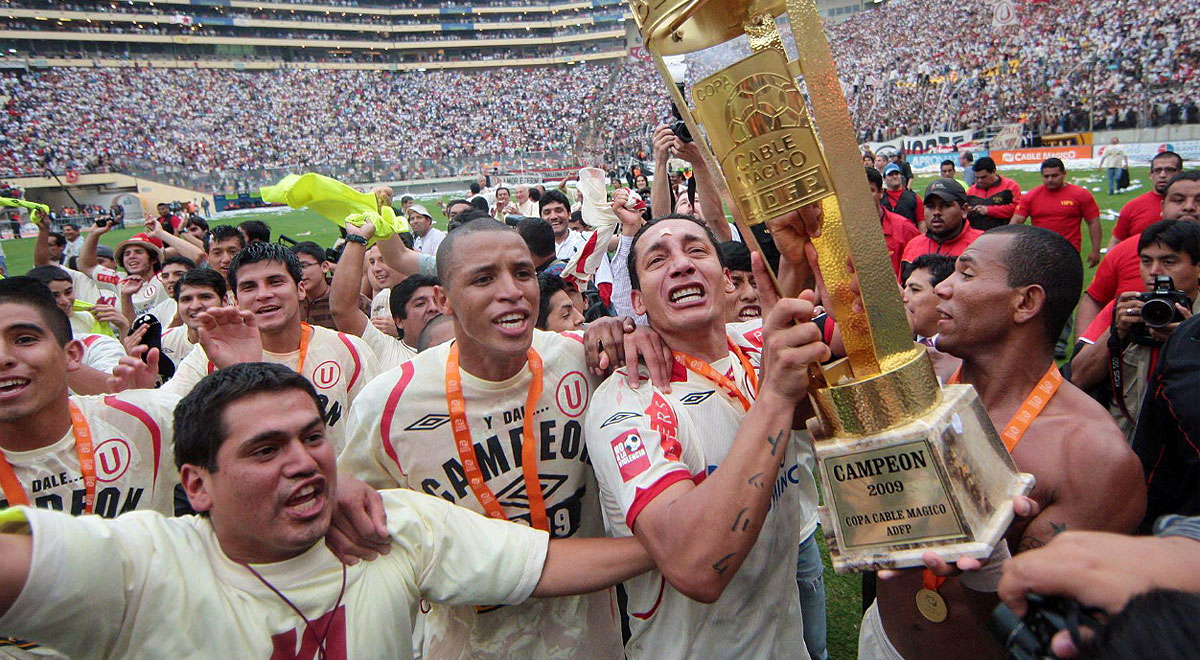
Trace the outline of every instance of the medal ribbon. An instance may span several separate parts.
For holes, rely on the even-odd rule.
[[[96,494],[97,480],[93,441],[89,426],[83,413],[73,401],[68,401],[69,405],[72,428],[81,473],[85,489],[85,515],[93,512]],[[27,495],[1,450],[0,453],[0,486],[10,506],[28,506],[30,503]]]
[[[459,347],[455,342],[450,348],[445,375],[447,405],[459,458],[469,485],[487,516],[504,520],[508,519],[491,489],[487,486],[477,461],[465,413],[465,405],[459,363]],[[533,416],[543,388],[543,363],[536,351],[530,348],[527,357],[532,379],[526,399],[522,441],[522,469],[529,506],[531,526],[549,532],[548,518],[537,466],[537,445],[533,433]]]
[[[1043,377],[1026,398],[1016,413],[1010,420],[1001,436],[1007,450],[1011,454],[1031,424],[1040,414],[1064,381],[1056,365],[1052,363]],[[945,582],[946,578],[936,576],[928,569],[924,569],[923,574],[924,588],[935,591]],[[948,384],[961,384],[961,365],[949,379]]]
[[[307,323],[301,323],[301,335],[299,347],[299,356],[297,372],[303,375],[304,366],[307,353],[314,331],[311,325]]]
[[[751,403],[732,380],[719,373],[706,362],[702,360],[678,351],[672,351],[673,358],[685,368],[717,385],[730,397],[737,400],[746,412],[750,409]],[[758,387],[758,380],[752,364],[743,351],[735,344],[727,339],[729,348],[737,356],[745,371],[754,394],[757,395]]]

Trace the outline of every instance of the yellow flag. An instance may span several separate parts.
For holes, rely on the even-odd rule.
[[[397,232],[411,231],[406,219],[398,216],[390,205],[380,205],[374,194],[361,192],[332,178],[313,173],[307,173],[302,175],[289,175],[273,186],[263,186],[260,190],[262,199],[267,202],[286,204],[293,208],[308,208],[340,227],[345,227],[346,223],[361,225],[366,213],[377,217],[375,239],[384,239]]]
[[[48,215],[50,211],[50,207],[44,204],[35,203],[24,200],[4,197],[0,197],[0,206],[11,207],[23,207],[32,210],[39,210]]]
[[[93,321],[90,330],[92,334],[99,334],[117,338],[109,323],[102,322],[93,318]],[[73,311],[78,312],[90,312],[95,306],[95,304],[75,299],[72,304]]]

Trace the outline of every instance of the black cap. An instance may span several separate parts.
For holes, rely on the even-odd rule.
[[[927,187],[924,199],[928,200],[931,195],[935,195],[943,200],[947,202],[966,203],[966,193],[962,186],[956,180],[947,178],[939,178],[933,182]]]

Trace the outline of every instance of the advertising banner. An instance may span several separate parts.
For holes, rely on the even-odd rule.
[[[1027,149],[992,151],[991,155],[998,166],[1038,164],[1048,158],[1055,157],[1065,160],[1091,159],[1092,155],[1092,147],[1088,145],[1060,147],[1047,147]]]
[[[897,149],[903,149],[906,153],[911,154],[934,152],[949,152],[957,145],[964,144],[975,140],[975,131],[966,130],[964,131],[935,133],[916,136],[907,136],[883,142],[870,142],[866,145],[873,153],[893,151]]]
[[[959,158],[960,152],[949,152],[945,153],[916,154],[906,156],[906,160],[914,170],[919,170],[928,168],[933,169],[938,168],[943,161],[949,159],[955,162],[955,166],[958,171],[962,169],[959,163]],[[988,150],[970,150],[976,160],[989,154]]]

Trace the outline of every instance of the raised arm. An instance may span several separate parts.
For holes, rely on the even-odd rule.
[[[653,152],[655,160],[655,171],[651,191],[651,206],[652,216],[656,218],[672,212],[673,208],[668,162],[670,158],[670,146],[676,138],[668,125],[662,124],[656,128],[653,139]]]
[[[634,524],[633,534],[642,542],[670,584],[689,597],[704,602],[717,601],[753,547],[770,508],[774,483],[791,435],[794,409],[807,392],[806,365],[828,359],[828,349],[820,341],[820,332],[811,322],[813,304],[806,299],[781,300],[767,319],[759,396],[745,417],[721,466],[697,486],[690,478],[676,481],[643,507]]]
[[[388,266],[407,276],[421,273],[421,254],[407,247],[398,235],[393,235],[376,243],[385,262]]]
[[[168,232],[163,229],[160,223],[155,217],[146,221],[146,233],[162,241],[164,245],[175,249],[178,254],[191,260],[195,263],[199,263],[205,256],[204,250],[196,245],[192,241]],[[182,234],[191,238],[185,230]]]
[[[684,142],[676,137],[675,146],[677,155],[691,163],[696,183],[699,211],[698,215],[709,226],[720,241],[725,242],[733,240],[730,226],[726,219],[720,196],[714,177],[695,142]]]
[[[370,320],[361,310],[359,306],[360,286],[363,276],[366,245],[354,240],[347,240],[343,246],[341,255],[331,283],[329,298],[331,311],[335,324],[340,331],[361,336]],[[374,235],[374,225],[368,222],[360,226],[346,225],[347,236],[356,236],[368,240]]]
[[[31,213],[31,217],[37,226],[38,232],[35,239],[34,250],[34,266],[46,265],[50,263],[49,242],[49,225],[48,218],[40,211],[36,210]]]
[[[96,226],[88,233],[77,260],[77,266],[79,271],[92,278],[95,269],[98,264],[97,257],[97,249],[99,242],[101,236],[111,230],[113,226],[112,223],[108,223],[103,226]]]

